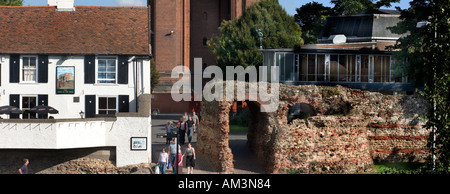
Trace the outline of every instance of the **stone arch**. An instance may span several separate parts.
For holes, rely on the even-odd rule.
[[[372,119],[367,117],[365,111],[367,106],[361,98],[365,94],[341,87],[303,86],[290,86],[281,84],[280,89],[278,109],[274,112],[262,113],[258,110],[262,103],[258,101],[248,103],[251,112],[248,136],[248,145],[255,154],[258,160],[263,162],[266,173],[285,173],[289,172],[308,173],[354,173],[367,172],[373,170],[373,162],[371,157],[368,133],[366,127]],[[234,173],[233,155],[229,145],[229,114],[233,101],[203,101],[201,113],[202,117],[198,134],[196,149],[209,157],[217,172],[224,173]],[[287,123],[289,109],[299,103],[303,103],[317,115]]]
[[[202,120],[197,138],[197,149],[198,151],[207,155],[212,159],[211,162],[219,173],[234,173],[234,166],[233,161],[234,157],[229,146],[229,114],[234,101],[221,101],[205,102],[202,102]],[[273,114],[269,113],[262,113],[260,110],[261,103],[257,101],[250,101],[246,100],[250,112],[249,117],[249,131],[247,135],[247,146],[254,152],[257,159],[262,162],[265,167],[272,164],[264,164],[264,158],[268,157],[269,154],[262,151],[266,149],[266,144],[264,142],[272,138],[266,135],[271,131],[269,122],[272,120],[268,118]]]

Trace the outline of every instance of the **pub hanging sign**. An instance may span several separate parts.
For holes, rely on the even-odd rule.
[[[61,67],[56,67],[56,76],[57,74],[56,81],[56,94],[74,94],[75,92],[75,67],[73,66],[59,66]]]

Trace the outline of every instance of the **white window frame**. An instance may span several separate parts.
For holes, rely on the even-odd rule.
[[[21,55],[20,58],[20,64],[19,83],[38,83],[38,65],[39,67],[38,60],[38,56],[36,55]],[[36,59],[36,69],[35,80],[33,81],[24,81],[24,78],[23,73],[25,69],[24,70],[24,66],[23,59],[25,57],[35,57]]]
[[[26,97],[32,97],[36,98],[36,103],[35,107],[36,106],[39,104],[38,99],[38,95],[30,95],[26,94],[28,95],[20,95],[19,100],[19,105],[20,109],[24,111],[23,106],[23,98]],[[22,120],[23,118],[23,114],[21,114]]]
[[[96,84],[105,85],[117,85],[118,79],[118,57],[116,56],[97,56],[95,62],[95,76]],[[110,81],[114,79],[99,79],[98,76],[99,70],[98,72],[99,66],[99,60],[103,60],[104,59],[114,59],[115,61],[115,76],[114,83],[100,83],[100,81],[104,80],[108,80]]]
[[[98,103],[97,102],[96,109],[96,114],[99,114],[100,109],[99,108],[100,102],[100,98],[113,98],[117,99],[114,101],[116,101],[116,105],[115,110],[117,114],[118,110],[118,96],[108,95],[100,95],[102,96],[97,96],[97,99],[96,99]],[[113,109],[102,109],[100,110],[104,110],[109,111]],[[108,105],[107,106],[108,108]]]

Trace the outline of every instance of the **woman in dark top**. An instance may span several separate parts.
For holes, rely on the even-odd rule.
[[[195,158],[196,160],[195,153],[195,149],[193,148],[191,143],[189,143],[188,146],[185,151],[183,155],[183,157],[186,157],[186,166],[188,170],[188,174],[193,174],[193,169],[195,166]]]

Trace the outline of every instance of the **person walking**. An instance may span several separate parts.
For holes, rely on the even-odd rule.
[[[195,160],[196,158],[195,153],[195,149],[193,148],[191,143],[189,143],[187,148],[185,150],[183,157],[186,157],[186,164],[185,162],[187,169],[187,174],[193,174],[193,169],[195,166]]]
[[[186,122],[188,120],[188,116],[187,112],[185,112],[183,117]]]
[[[186,131],[186,123],[184,118],[180,118],[178,125],[179,125],[179,132],[180,144],[183,145],[184,145],[185,141]]]
[[[175,161],[177,150],[177,146],[176,142],[177,140],[178,139],[174,138],[172,139],[172,143],[169,145],[168,152],[170,155],[170,161],[169,161],[171,164],[173,171],[175,171],[176,165]],[[178,147],[179,150],[181,148],[179,144]]]
[[[20,169],[18,169],[19,173],[22,174],[28,174],[28,167],[27,167],[29,163],[29,160],[25,158],[23,161],[24,161],[24,163]]]
[[[193,113],[192,119],[193,119],[195,125],[194,132],[195,133],[197,133],[199,128],[199,122],[200,124],[199,117],[197,116],[195,111],[191,112]]]
[[[166,124],[165,128],[167,137],[166,138],[166,144],[169,144],[170,143],[172,138],[168,136],[170,135],[174,132],[173,131],[172,121],[170,121]]]
[[[183,166],[183,162],[182,164],[183,159],[183,155],[181,153],[181,148],[179,148],[178,153],[178,160],[177,158],[176,163],[178,166],[178,170],[179,170],[178,174],[182,174],[183,170],[182,168]],[[176,169],[177,169],[175,165],[174,167],[174,174],[177,174]]]
[[[195,130],[195,126],[194,122],[191,115],[190,117],[189,115],[189,119],[190,120],[186,121],[187,129],[188,143],[191,143],[193,132]]]
[[[166,168],[168,165],[168,153],[167,155],[166,150],[167,149],[163,148],[161,153],[160,154],[158,161],[161,173],[162,174],[166,174]]]

